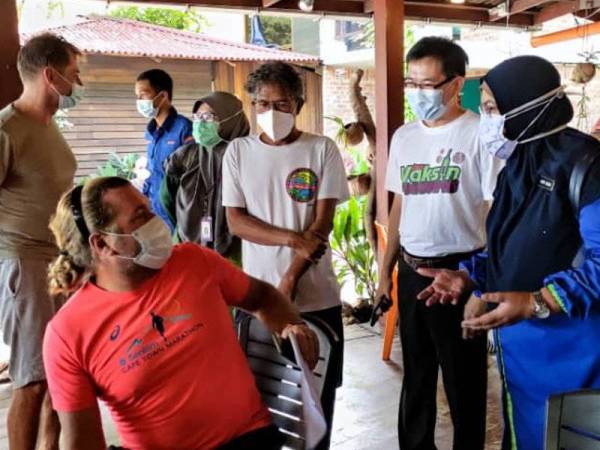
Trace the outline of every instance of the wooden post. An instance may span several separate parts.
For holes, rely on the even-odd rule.
[[[19,49],[18,21],[16,4],[16,0],[2,0],[0,3],[0,41],[2,44],[0,46],[0,109],[18,98],[22,90],[22,86],[18,74],[16,66],[17,56]]]
[[[388,194],[385,188],[385,177],[387,165],[390,139],[397,128],[403,124],[404,112],[404,0],[373,0],[375,35],[375,65],[376,111],[377,148],[376,157],[376,182],[377,220],[383,224],[387,224],[389,208],[389,201]]]

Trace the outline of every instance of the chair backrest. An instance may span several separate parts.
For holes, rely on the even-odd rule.
[[[554,395],[548,400],[547,407],[546,427],[545,432],[546,436],[546,450],[600,450],[600,390],[582,390],[573,392]]]
[[[300,368],[294,363],[280,354],[273,341],[272,334],[256,319],[250,316],[243,319],[238,326],[238,333],[240,344],[247,358],[263,400],[271,412],[274,424],[286,435],[286,448],[302,450],[305,448],[305,438],[306,433],[302,407],[301,384],[302,376]],[[319,361],[313,372],[315,376],[317,395],[321,395],[324,387],[325,379],[329,369],[332,342],[338,339],[333,330],[313,318],[303,317],[318,337],[320,346],[320,354]]]

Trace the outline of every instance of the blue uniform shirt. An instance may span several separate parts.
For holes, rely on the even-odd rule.
[[[150,120],[145,133],[145,139],[149,141],[147,149],[148,169],[150,172],[150,177],[145,181],[143,192],[150,200],[152,210],[157,214],[173,229],[174,225],[171,221],[161,205],[160,198],[160,188],[164,175],[164,162],[175,150],[184,144],[193,140],[192,133],[192,124],[189,119],[177,113],[176,109],[172,107],[167,118],[162,126],[158,127],[155,119]]]

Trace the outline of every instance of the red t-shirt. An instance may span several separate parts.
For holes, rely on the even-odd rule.
[[[50,393],[56,411],[72,412],[95,406],[97,396],[107,403],[124,446],[133,449],[212,449],[250,431],[271,424],[270,414],[262,402],[246,359],[238,343],[227,305],[238,305],[247,294],[250,278],[216,253],[193,244],[183,244],[176,247],[164,268],[134,292],[108,292],[89,282],[77,292],[52,320],[47,329],[44,344],[44,360]]]

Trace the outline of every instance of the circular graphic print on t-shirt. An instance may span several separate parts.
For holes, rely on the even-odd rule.
[[[313,200],[316,195],[318,184],[318,178],[314,171],[308,168],[298,168],[289,174],[286,181],[286,189],[291,198],[296,201],[304,203]]]

